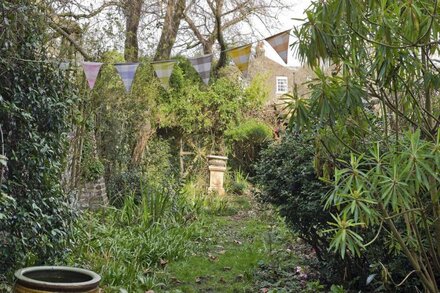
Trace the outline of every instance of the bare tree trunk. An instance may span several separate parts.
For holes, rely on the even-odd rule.
[[[124,55],[126,62],[134,62],[138,60],[139,49],[138,40],[138,30],[140,21],[142,5],[143,5],[143,0],[127,0],[124,9],[126,20],[125,42]]]
[[[156,51],[155,55],[154,60],[164,60],[170,58],[172,48],[175,42],[181,20],[184,18],[184,13],[186,6],[186,0],[168,0],[164,22],[161,35]]]
[[[139,131],[137,140],[132,153],[131,164],[133,167],[137,167],[141,163],[145,149],[150,139],[154,134],[155,130],[152,126],[149,118],[147,118],[141,127]]]
[[[180,24],[180,23],[183,18],[186,5],[186,0],[169,0],[167,4],[167,9],[163,28],[154,59],[159,60],[169,59],[173,45],[174,45]],[[144,151],[151,137],[156,130],[152,128],[150,120],[148,118],[143,124],[139,132],[138,139],[132,155],[132,166],[138,166],[141,160]],[[127,58],[127,50],[126,53],[126,60],[134,61]],[[133,0],[137,2],[142,0]],[[136,40],[136,49],[137,47],[137,38]],[[137,58],[137,49],[136,51],[136,60]],[[127,40],[126,42],[126,50],[127,48]],[[128,17],[127,22],[128,24]]]
[[[222,18],[222,14],[224,2],[224,0],[216,0],[215,15],[216,26],[217,36],[217,40],[220,46],[220,57],[215,69],[215,73],[217,76],[219,69],[227,65],[227,58],[226,51],[227,47],[223,36]]]
[[[142,0],[126,0],[124,10],[126,19],[126,23],[124,57],[126,62],[138,62],[139,54],[138,31],[140,22],[142,6],[144,1]],[[141,161],[145,148],[151,136],[153,135],[154,131],[151,126],[150,118],[147,118],[139,130],[138,136],[132,152],[131,165],[133,167],[137,167]]]
[[[203,47],[203,50],[204,54],[211,54],[213,51],[213,47],[215,40],[214,38],[214,41],[209,41],[202,43]]]

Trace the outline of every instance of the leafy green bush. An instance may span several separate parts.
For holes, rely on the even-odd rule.
[[[184,138],[184,142],[208,148],[213,152],[225,153],[226,149],[224,143],[224,132],[238,124],[253,111],[260,109],[264,104],[267,94],[260,79],[254,82],[246,89],[236,79],[226,76],[212,80],[208,86],[199,84],[200,79],[186,60],[182,59],[174,68],[170,81],[171,89],[167,92],[162,92],[160,104],[160,128],[165,129],[172,129],[178,133],[177,138]]]
[[[66,134],[68,130],[67,118],[76,93],[56,64],[47,62],[44,46],[47,31],[44,19],[32,0],[0,1],[3,19],[0,37],[0,125],[3,135],[1,143],[7,158],[7,165],[1,168],[0,225],[0,275],[10,273],[19,266],[47,263],[62,252],[62,245],[71,216],[71,210],[67,204],[67,198],[63,193],[60,183],[67,147]]]
[[[288,224],[302,238],[312,245],[319,256],[326,253],[329,242],[326,238],[320,231],[324,229],[328,228],[327,222],[331,220],[330,212],[323,211],[323,205],[322,201],[330,188],[320,181],[315,174],[313,163],[314,149],[311,141],[303,136],[290,134],[282,138],[281,143],[273,143],[266,149],[262,151],[261,158],[256,165],[256,173],[255,180],[260,191],[258,195],[262,201],[271,203],[279,207],[280,214],[285,217]]]
[[[105,167],[105,179],[109,182],[111,176],[121,174],[132,167],[134,157],[141,157],[145,148],[137,148],[143,141],[148,142],[155,129],[155,118],[157,107],[156,103],[159,96],[159,82],[154,76],[154,71],[148,59],[142,58],[130,93],[126,92],[120,77],[114,66],[104,65],[100,71],[99,77],[82,114],[85,117],[93,117],[89,123],[96,137],[96,143],[97,155]],[[124,62],[123,54],[113,51],[102,54],[100,61],[109,64],[113,63]]]
[[[333,221],[331,214],[336,212],[336,206],[329,210],[325,210],[325,200],[333,186],[326,185],[317,178],[314,167],[314,161],[315,149],[313,145],[314,139],[310,139],[307,134],[297,135],[288,133],[280,142],[274,143],[262,152],[261,159],[256,165],[256,174],[255,179],[258,189],[257,196],[262,200],[273,204],[279,208],[280,213],[293,231],[297,232],[299,236],[312,246],[317,254],[318,261],[315,265],[321,276],[322,281],[328,284],[344,284],[347,288],[367,290],[390,290],[396,284],[406,276],[405,270],[409,265],[404,257],[382,250],[391,243],[388,237],[377,237],[376,241],[370,244],[363,257],[358,257],[348,252],[343,260],[338,254],[328,250],[333,236],[323,232],[331,229],[329,222]],[[364,229],[356,230],[363,239],[374,239],[377,234]],[[410,277],[400,289],[405,292],[417,283]],[[367,283],[368,276],[375,276],[374,282]],[[348,210],[350,206],[344,205]]]
[[[226,188],[227,192],[233,194],[238,195],[242,195],[249,188],[249,184],[247,180],[247,176],[242,173],[244,172],[239,171],[235,171],[233,174],[233,178],[229,180],[226,180],[225,185],[226,183]],[[228,179],[228,178],[229,177],[225,178]]]
[[[340,0],[316,1],[306,10],[307,21],[295,29],[297,55],[314,70],[316,77],[309,84],[309,98],[296,99],[290,106],[291,121],[299,127],[309,126],[330,128],[338,142],[348,148],[341,155],[327,150],[337,163],[335,167],[334,191],[327,204],[338,209],[332,225],[333,239],[331,247],[343,257],[348,253],[364,257],[370,253],[372,239],[386,239],[386,245],[381,247],[382,255],[394,253],[407,259],[408,266],[398,269],[404,274],[405,285],[412,277],[417,279],[422,285],[410,291],[440,292],[440,237],[439,162],[439,91],[440,87],[436,56],[439,51],[437,43],[439,33],[438,22],[434,21],[432,12],[438,8],[437,2],[418,0],[407,2],[393,0],[380,2],[374,1],[362,2]],[[333,127],[339,124],[344,128],[345,135],[339,137]],[[325,70],[320,66],[325,62],[335,65]],[[360,234],[368,232],[379,237],[368,238]],[[396,281],[393,290],[399,290],[403,286]]]
[[[261,121],[254,119],[250,119],[240,123],[234,127],[230,127],[225,133],[225,137],[231,148],[231,154],[233,159],[231,163],[234,168],[240,169],[246,173],[253,174],[251,165],[258,157],[260,150],[272,140],[273,136],[272,128],[267,124]]]
[[[175,164],[172,157],[170,145],[167,141],[156,138],[149,142],[140,166],[136,168],[132,167],[120,173],[115,172],[108,175],[107,184],[107,193],[111,204],[117,207],[122,205],[127,195],[133,195],[138,203],[141,198],[142,189],[155,190],[162,188],[164,186],[173,186],[177,184],[176,177],[177,168],[172,168]]]
[[[97,158],[92,158],[85,162],[85,167],[86,168],[82,169],[83,173],[83,178],[89,182],[92,181],[99,179],[104,173],[104,166],[101,161]]]
[[[225,133],[229,140],[237,142],[242,142],[246,141],[253,140],[257,143],[262,143],[266,141],[271,139],[273,134],[271,127],[265,123],[261,121],[254,119],[250,119],[245,121],[244,121],[235,127],[230,129]]]
[[[193,210],[184,197],[177,196],[172,190],[166,189],[153,191],[142,189],[140,202],[136,203],[135,195],[128,195],[124,197],[123,205],[118,209],[112,207],[96,212],[88,212],[82,215],[73,226],[73,237],[68,245],[71,249],[68,258],[69,265],[91,268],[102,276],[102,287],[107,292],[120,292],[119,289],[124,289],[128,292],[135,292],[148,290],[160,285],[160,279],[154,273],[157,268],[166,264],[167,262],[181,258],[191,251],[191,239],[196,238],[199,232],[197,224],[190,221]]]
[[[80,168],[81,172],[81,179],[87,181],[85,182],[90,182],[96,180],[104,175],[105,169],[103,164],[97,156],[96,151],[96,143],[93,132],[89,131],[85,136],[84,134],[84,139],[82,145],[81,164]]]
[[[351,278],[361,273],[364,268],[362,259],[357,263],[351,258],[342,259],[336,254],[329,252],[328,248],[331,239],[321,231],[331,228],[328,223],[332,218],[330,212],[324,209],[324,200],[331,187],[325,184],[318,179],[313,166],[314,152],[313,139],[306,135],[300,135],[289,133],[279,142],[275,142],[261,152],[261,157],[255,166],[256,172],[254,179],[257,185],[256,192],[257,197],[264,202],[270,203],[276,206],[290,228],[309,244],[317,255],[317,261],[314,265],[319,272],[321,280],[328,284],[340,284],[344,282],[344,278]],[[365,269],[368,273],[368,265]]]

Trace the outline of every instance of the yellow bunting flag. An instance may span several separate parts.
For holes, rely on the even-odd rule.
[[[172,60],[168,60],[170,61],[161,61],[153,62],[152,65],[156,74],[162,85],[166,90],[169,86],[169,80],[176,62]]]
[[[282,32],[273,36],[269,37],[265,39],[272,47],[278,54],[287,65],[288,59],[288,52],[289,38],[289,34],[290,30],[287,31],[283,32]]]
[[[252,44],[248,44],[248,45],[243,46],[228,50],[227,53],[232,59],[236,65],[244,75],[247,75],[248,68],[251,50]]]

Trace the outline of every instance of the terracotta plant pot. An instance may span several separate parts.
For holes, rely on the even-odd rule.
[[[101,277],[97,274],[91,271],[84,269],[60,266],[37,266],[21,269],[15,272],[16,282],[14,289],[14,293],[40,293],[63,292],[99,293],[99,284]]]

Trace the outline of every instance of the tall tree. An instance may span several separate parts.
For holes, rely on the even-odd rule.
[[[156,50],[154,59],[159,60],[170,59],[171,51],[175,43],[181,21],[183,19],[186,6],[186,0],[169,0],[166,4],[166,12],[163,25],[160,39]]]
[[[134,62],[138,60],[139,50],[138,31],[141,18],[141,13],[144,1],[145,0],[125,0],[123,3],[123,8],[126,21],[125,32],[125,36],[124,57],[127,62]]]
[[[243,36],[243,33],[238,33],[246,22],[251,30],[254,29],[253,20],[258,19],[267,28],[277,25],[276,17],[278,13],[285,5],[280,1],[258,0],[206,0],[206,2],[191,0],[185,12],[184,18],[187,25],[183,30],[192,32],[193,39],[187,40],[188,49],[202,44],[204,54],[212,53],[214,44],[218,43],[220,50],[220,58],[216,68],[218,69],[226,64],[226,52],[228,40],[234,42],[240,41],[234,36]]]

